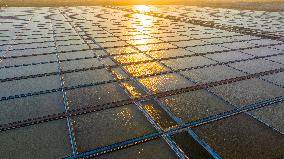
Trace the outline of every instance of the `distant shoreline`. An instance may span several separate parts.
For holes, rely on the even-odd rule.
[[[200,1],[196,2],[192,2],[192,0],[187,1],[181,0],[169,0],[166,2],[161,3],[157,2],[151,3],[147,2],[147,0],[142,2],[137,1],[130,3],[125,0],[118,1],[112,0],[76,0],[61,0],[54,2],[56,0],[12,0],[14,1],[8,0],[0,0],[0,3],[1,7],[51,7],[74,6],[79,6],[112,5],[137,5],[141,4],[150,5],[184,5],[204,7],[221,8],[235,9],[242,10],[254,10],[261,11],[280,12],[284,12],[284,1],[262,2],[208,2]]]

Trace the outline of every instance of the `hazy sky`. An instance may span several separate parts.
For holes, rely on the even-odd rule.
[[[220,2],[252,2],[284,2],[284,0],[97,0],[95,1],[106,2],[123,3],[196,3],[204,3],[209,2],[213,3]],[[87,1],[91,1],[89,0],[84,0]]]
[[[229,4],[233,2],[280,2],[284,4],[284,0],[0,0],[0,7],[1,5],[8,6],[60,6],[65,5],[63,6],[82,5],[128,5],[149,4],[178,4],[204,6],[211,6],[213,5],[223,7],[220,5],[228,5],[224,7],[228,7]],[[276,3],[274,3],[272,7],[277,9],[275,10],[284,10],[284,5]],[[251,4],[255,7],[251,9],[253,9],[256,7],[260,8],[262,10],[267,10],[267,8],[264,8],[260,6],[263,5],[269,5],[273,3],[265,3],[263,4]],[[244,4],[242,4],[242,7],[246,7],[250,5]],[[236,7],[239,5],[234,4],[232,6]],[[268,9],[271,10],[271,7]]]

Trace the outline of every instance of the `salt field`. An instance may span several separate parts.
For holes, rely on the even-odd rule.
[[[67,7],[0,7],[0,132],[0,158],[9,159],[95,158],[100,159],[231,159],[283,159],[284,153],[284,12],[273,12],[175,5],[140,5],[136,6],[89,6]]]

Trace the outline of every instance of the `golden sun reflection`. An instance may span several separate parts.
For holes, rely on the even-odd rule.
[[[148,16],[142,13],[150,12],[150,7],[143,5],[139,5],[134,7],[134,10],[139,11],[139,13],[133,14],[134,20],[136,20],[132,22],[132,27],[136,29],[137,31],[142,32],[150,29],[153,28],[153,18],[152,16]]]
[[[157,120],[161,120],[159,119],[161,118],[159,114],[161,113],[156,109],[154,108],[153,104],[148,104],[144,106],[145,110],[157,121]]]
[[[168,84],[172,83],[169,81],[175,81],[175,76],[172,74],[166,74],[168,75],[158,76],[151,77],[140,79],[139,82],[145,86],[145,87],[153,92],[155,92],[155,93],[160,91],[163,90],[163,87],[168,87]]]
[[[150,39],[146,39],[132,40],[128,41],[129,44],[136,45],[143,45],[151,43],[157,43],[162,41],[157,39],[151,38],[152,39],[148,38]]]
[[[141,93],[135,88],[137,87],[135,87],[129,83],[126,82],[122,83],[122,84],[133,97],[137,97],[141,96]]]
[[[139,52],[135,49],[131,47],[121,47],[117,48],[111,48],[106,50],[112,55],[126,54],[130,53],[128,54],[133,53],[137,53]]]
[[[142,76],[144,75],[148,75],[152,74],[166,71],[166,69],[157,63],[155,62],[150,62],[152,63],[147,63],[132,65],[124,66],[125,69],[131,74],[136,77]]]
[[[150,7],[146,5],[136,5],[135,7],[134,5],[134,10],[141,12],[150,12]]]
[[[167,120],[167,117],[166,119],[164,114],[163,116],[163,113],[159,110],[155,108],[153,104],[147,104],[143,106],[145,107],[144,108],[149,115],[153,118],[154,118],[155,121],[166,130],[177,126],[178,125],[170,120]]]
[[[156,81],[154,77],[154,79],[148,78],[143,78],[145,79],[140,79],[139,82],[143,84],[141,85],[143,85],[148,89],[154,92],[158,92],[158,88],[156,84],[156,82],[160,82],[160,81],[156,79]]]
[[[168,97],[170,98],[166,98],[164,101],[166,105],[175,105],[177,103],[176,98],[174,98]]]
[[[143,14],[133,14],[133,17],[136,18],[139,24],[135,23],[132,24],[132,27],[136,29],[137,31],[142,32],[149,30],[151,30],[150,28],[154,27],[152,26],[153,22],[153,18],[152,16],[148,16]]]
[[[149,60],[151,59],[149,58],[145,55],[140,53],[141,54],[135,54],[125,55],[115,56],[114,59],[121,64],[125,64],[135,62],[139,62]]]
[[[153,17],[152,16],[148,16],[143,14],[133,14],[133,15],[136,19],[140,21],[140,25],[141,24],[144,26],[150,26],[151,25],[153,21]]]
[[[127,108],[122,108],[124,109],[119,112],[115,114],[112,114],[115,116],[114,120],[121,120],[125,122],[123,122],[124,126],[130,127],[134,126],[132,125],[133,123],[132,124],[133,117],[133,113],[131,109]]]
[[[164,53],[168,50],[164,51],[166,50],[163,50],[159,51],[150,51],[145,53],[149,55],[153,58],[155,58],[155,59],[164,57],[166,53]]]
[[[160,43],[156,44],[150,44],[144,45],[134,46],[137,48],[141,51],[143,52],[150,51],[154,51],[166,49],[170,49],[177,48],[176,46],[168,43]]]
[[[120,80],[125,78],[122,76],[124,75],[122,75],[116,71],[114,70],[111,71],[111,72],[114,77]]]

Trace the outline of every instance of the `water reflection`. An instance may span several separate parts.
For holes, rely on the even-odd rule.
[[[120,80],[125,78],[122,76],[124,75],[121,75],[118,71],[114,70],[111,71],[111,72],[114,77]]]
[[[156,43],[161,42],[160,40],[156,39],[154,39],[149,36],[149,38],[141,39],[132,40],[128,41],[127,42],[132,45],[144,45],[152,43]]]
[[[145,54],[151,50],[158,50],[168,48],[168,45],[162,44],[154,44],[156,43],[160,43],[161,41],[146,34],[148,31],[157,32],[156,28],[153,24],[154,18],[143,14],[145,12],[150,12],[151,8],[147,6],[135,6],[133,9],[139,11],[140,14],[133,14],[130,19],[133,20],[128,24],[130,28],[133,28],[130,33],[132,34],[127,41],[129,44],[134,45],[140,50],[144,52],[142,53],[124,55],[120,55],[113,57],[118,63],[123,64],[127,64],[135,62],[141,62],[153,59],[149,55]],[[158,73],[166,71],[166,68],[157,62],[145,62],[145,63],[123,66],[132,76],[137,77]],[[163,129],[167,129],[176,126],[176,124],[165,112],[161,110],[152,103],[149,103],[143,106],[147,112]],[[169,75],[150,78],[139,79],[139,82],[143,84],[146,88],[154,92],[158,92],[162,89],[168,88],[169,80],[177,81],[173,74]],[[133,97],[138,97],[143,94],[131,83],[127,82],[123,82],[122,85],[129,93]],[[130,115],[126,112],[122,112],[120,115],[124,119]],[[124,52],[126,50],[120,50],[120,52]],[[129,35],[129,31],[125,34]],[[159,56],[163,56],[162,54]]]
[[[141,53],[139,54],[133,54],[127,55],[115,56],[114,59],[121,64],[133,63],[134,62],[139,62],[147,60],[150,60],[150,58],[149,58],[145,55]]]
[[[145,5],[136,5],[136,7],[135,5],[133,9],[136,11],[143,12],[141,13],[150,12],[151,8],[149,6]]]
[[[133,14],[133,17],[136,18],[137,21],[135,22],[139,22],[138,25],[143,25],[140,27],[148,27],[153,25],[153,18],[152,16],[148,16],[143,14]],[[138,23],[134,23],[132,24],[136,24]],[[137,25],[133,25],[134,27]]]
[[[124,66],[125,69],[131,74],[135,77],[139,77],[140,76],[153,74],[166,71],[166,69],[159,64],[155,62],[150,62],[152,63],[145,63],[133,65]]]
[[[138,51],[132,47],[120,47],[118,48],[113,48],[107,49],[107,53],[108,52],[112,55],[127,54],[134,53],[138,53]]]
[[[142,64],[125,66],[124,67],[129,73],[136,77],[155,73],[165,71],[165,70],[160,64],[156,63],[144,63],[146,64]],[[130,28],[134,28],[133,33],[139,32],[143,32],[147,27],[151,28],[153,24],[153,17],[151,16],[147,16],[143,14],[133,14],[131,20],[134,20],[127,24],[131,25]],[[146,44],[160,41],[158,39],[154,39],[147,35],[143,35],[139,34],[133,34],[132,39],[127,42],[133,45],[141,45],[143,48],[143,50],[147,51],[149,45]],[[138,62],[147,60],[151,59],[145,55],[141,53],[142,54],[123,55],[114,57],[114,59],[118,62],[122,64],[125,64],[134,62]],[[142,13],[145,12],[150,12],[150,7],[144,5],[140,5],[138,6],[134,6],[134,8],[133,9],[138,11]],[[121,53],[126,51],[127,52],[126,50],[115,50],[120,52]]]
[[[156,59],[159,58],[163,58],[166,53],[166,51],[169,51],[167,50],[162,50],[160,51],[155,51],[147,52],[147,54]]]
[[[114,120],[122,121],[124,121],[120,123],[122,123],[129,128],[131,128],[135,126],[136,125],[132,125],[135,123],[132,122],[134,118],[132,110],[127,107],[123,107],[121,111],[120,111],[115,114],[113,114],[114,118]]]
[[[148,103],[143,106],[146,111],[164,130],[166,130],[174,127],[178,125],[167,115],[165,111],[163,111],[156,106],[152,103]]]
[[[125,82],[121,84],[125,87],[125,89],[132,95],[130,96],[137,97],[141,96],[141,94],[137,89],[136,87],[127,82]]]
[[[148,16],[142,13],[149,12],[150,12],[151,8],[147,6],[143,5],[139,5],[141,6],[134,6],[134,8],[133,9],[138,11],[141,13],[136,13],[132,15],[133,19],[133,20],[131,23],[131,28],[136,29],[133,31],[137,31],[143,33],[147,33],[147,31],[156,31],[155,26],[153,22],[154,22],[154,17],[150,16]],[[147,35],[145,35],[149,37],[139,38],[135,38],[135,40],[130,42],[132,43],[130,44],[136,45],[147,44],[156,41],[158,41],[158,39],[154,39],[150,37],[152,36]],[[140,36],[142,35],[138,35],[136,36]]]
[[[139,82],[143,84],[146,88],[154,92],[158,92],[162,90],[161,89],[169,87],[166,85],[170,83],[167,81],[174,79],[174,75],[172,74],[167,74],[169,75],[159,76],[152,77],[140,79]]]

